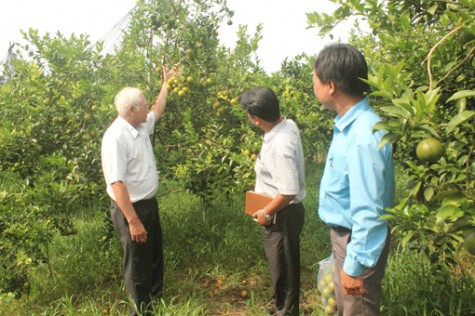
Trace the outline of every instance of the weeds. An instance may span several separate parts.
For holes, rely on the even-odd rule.
[[[258,316],[266,314],[271,294],[267,261],[264,254],[260,230],[254,222],[242,214],[243,204],[241,193],[229,198],[218,199],[206,206],[192,194],[177,190],[159,197],[161,217],[164,234],[165,264],[165,290],[162,300],[153,304],[154,315],[163,316],[201,315],[220,316]],[[115,236],[107,237],[108,224],[104,222],[104,205],[97,209],[85,210],[73,219],[78,234],[67,236],[56,236],[49,247],[50,264],[41,266],[30,273],[30,294],[25,294],[18,300],[4,296],[0,297],[0,316],[58,315],[73,316],[128,315],[130,307],[124,285],[121,269],[121,249]],[[401,252],[396,248],[391,252],[386,277],[383,283],[382,315],[469,315],[475,313],[473,299],[475,292],[474,269],[470,259],[462,256],[458,271],[449,271],[442,277],[434,274],[429,262],[411,253]],[[318,219],[316,214],[317,188],[322,167],[309,168],[306,206],[306,217],[301,246],[302,258],[301,314],[309,316],[323,315],[320,306],[320,299],[316,289],[318,262],[329,254],[331,249],[327,229]],[[179,184],[162,181],[161,190],[168,192]]]

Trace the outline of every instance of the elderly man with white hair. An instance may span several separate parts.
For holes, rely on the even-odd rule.
[[[102,167],[107,188],[107,192],[111,199],[111,216],[114,227],[119,236],[123,251],[123,266],[127,291],[133,301],[132,315],[142,314],[150,314],[152,298],[160,298],[163,288],[164,264],[163,260],[162,235],[158,204],[156,197],[158,186],[158,176],[150,136],[154,130],[155,122],[164,114],[168,92],[166,86],[167,80],[175,75],[175,70],[168,70],[163,66],[164,82],[157,98],[149,112],[147,106],[147,101],[141,89],[130,87],[123,88],[116,96],[114,102],[119,115],[106,131],[103,137],[101,151]]]

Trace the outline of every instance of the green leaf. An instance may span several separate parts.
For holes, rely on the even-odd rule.
[[[399,106],[383,106],[385,107],[381,107],[381,110],[387,113],[388,115],[396,117],[408,119],[411,115],[410,112],[403,108]]]
[[[401,135],[394,133],[392,133],[388,132],[390,133],[386,133],[382,138],[379,144],[378,143],[378,148],[381,148],[388,144],[392,144],[398,141],[401,137]]]
[[[402,237],[401,243],[403,247],[407,247],[407,245],[412,239],[415,233],[414,231],[409,231],[404,237],[403,239]]]
[[[390,126],[389,122],[385,121],[380,121],[373,126],[373,130],[386,130],[386,131],[390,130]]]
[[[437,210],[436,221],[439,223],[444,221],[447,219],[456,219],[464,215],[464,212],[458,207],[454,205],[450,204],[443,206]]]
[[[415,196],[416,196],[420,189],[422,185],[422,183],[423,182],[419,181],[411,188],[410,193],[410,195]]]
[[[420,124],[414,127],[414,131],[423,131],[428,133],[434,137],[439,139],[440,137],[439,133],[431,126],[427,124]]]
[[[452,119],[447,125],[447,132],[450,133],[457,127],[459,126],[470,119],[475,116],[475,112],[473,111],[464,111],[458,114],[454,117]]]
[[[452,95],[446,102],[448,102],[462,98],[473,97],[475,97],[475,90],[461,90],[463,91],[459,91]]]
[[[427,9],[427,12],[434,16],[436,11],[438,7],[438,4],[434,4],[433,6]]]
[[[371,93],[371,96],[378,96],[384,98],[390,99],[392,98],[392,94],[390,92],[384,91],[375,91]]]
[[[434,195],[434,189],[431,187],[427,187],[424,191],[424,197],[426,201],[430,201]]]

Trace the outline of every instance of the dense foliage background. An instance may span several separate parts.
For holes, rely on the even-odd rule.
[[[259,306],[265,300],[266,269],[259,243],[259,233],[243,218],[231,226],[229,218],[240,217],[242,193],[253,186],[253,165],[260,146],[262,134],[249,124],[238,98],[247,89],[259,85],[272,87],[280,97],[283,113],[296,121],[301,129],[309,175],[308,219],[304,236],[304,274],[311,279],[317,262],[328,252],[325,231],[314,215],[321,165],[331,139],[333,114],[323,110],[314,97],[310,74],[315,56],[302,55],[283,62],[280,71],[269,75],[261,69],[256,52],[261,38],[260,27],[252,31],[241,25],[235,47],[229,50],[219,43],[218,30],[221,23],[232,23],[232,12],[223,0],[167,0],[163,1],[138,1],[123,41],[113,54],[104,54],[101,43],[92,44],[86,35],[67,37],[28,30],[24,34],[27,44],[17,46],[14,59],[4,67],[0,89],[0,309],[12,314],[15,308],[1,308],[16,302],[29,313],[51,303],[39,294],[54,283],[52,314],[73,314],[82,300],[77,290],[113,288],[111,284],[120,283],[119,253],[107,215],[108,203],[103,184],[99,153],[102,133],[116,116],[112,103],[115,93],[127,85],[140,87],[152,103],[162,84],[160,69],[162,64],[183,66],[184,74],[168,84],[171,91],[166,112],[156,129],[153,140],[162,185],[159,194],[164,215],[164,227],[172,232],[166,251],[171,296],[177,298],[166,311],[177,310],[198,315],[224,308],[184,293],[198,283],[209,295],[215,302],[225,293],[230,310],[244,298],[248,300],[246,313],[259,315]],[[371,102],[384,119],[375,127],[389,132],[383,141],[393,143],[398,164],[398,205],[387,213],[394,231],[396,256],[390,264],[383,305],[387,315],[414,314],[437,311],[444,315],[465,315],[473,311],[474,275],[473,267],[475,216],[474,200],[475,172],[474,148],[475,106],[475,2],[471,0],[449,1],[384,1],[334,0],[340,7],[332,14],[307,13],[309,26],[317,27],[322,36],[328,35],[339,21],[352,17],[358,17],[350,42],[363,51],[370,64]],[[109,303],[124,294],[120,288],[84,308],[86,314],[127,310],[121,304]],[[432,161],[420,159],[416,151],[417,145],[426,138],[438,139],[444,149]],[[308,312],[318,313],[318,299],[313,282],[306,281],[304,297],[311,302]],[[73,279],[67,265],[88,267],[81,276]],[[410,297],[415,291],[428,301],[422,304]],[[372,30],[368,34],[357,26],[363,19]],[[258,275],[243,275],[250,267],[257,267]],[[36,298],[32,308],[27,297],[36,290]],[[436,289],[441,284],[451,284],[439,293]],[[224,247],[227,253],[209,256]],[[426,276],[424,283],[413,275]],[[454,298],[446,303],[444,294]],[[408,280],[417,280],[413,288]]]

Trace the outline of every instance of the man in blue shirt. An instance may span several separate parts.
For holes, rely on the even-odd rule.
[[[373,132],[373,127],[381,119],[370,106],[366,94],[370,90],[369,85],[360,79],[367,79],[368,69],[364,56],[353,47],[347,44],[333,44],[324,48],[319,54],[314,65],[313,80],[315,94],[325,108],[336,112],[333,130],[333,139],[329,150],[320,188],[318,213],[323,222],[331,227],[330,233],[336,272],[334,277],[335,291],[339,315],[379,315],[381,284],[384,274],[389,248],[389,229],[387,221],[379,219],[385,212],[385,208],[392,207],[394,202],[394,167],[391,144],[380,148],[378,146],[383,135],[381,131]]]

